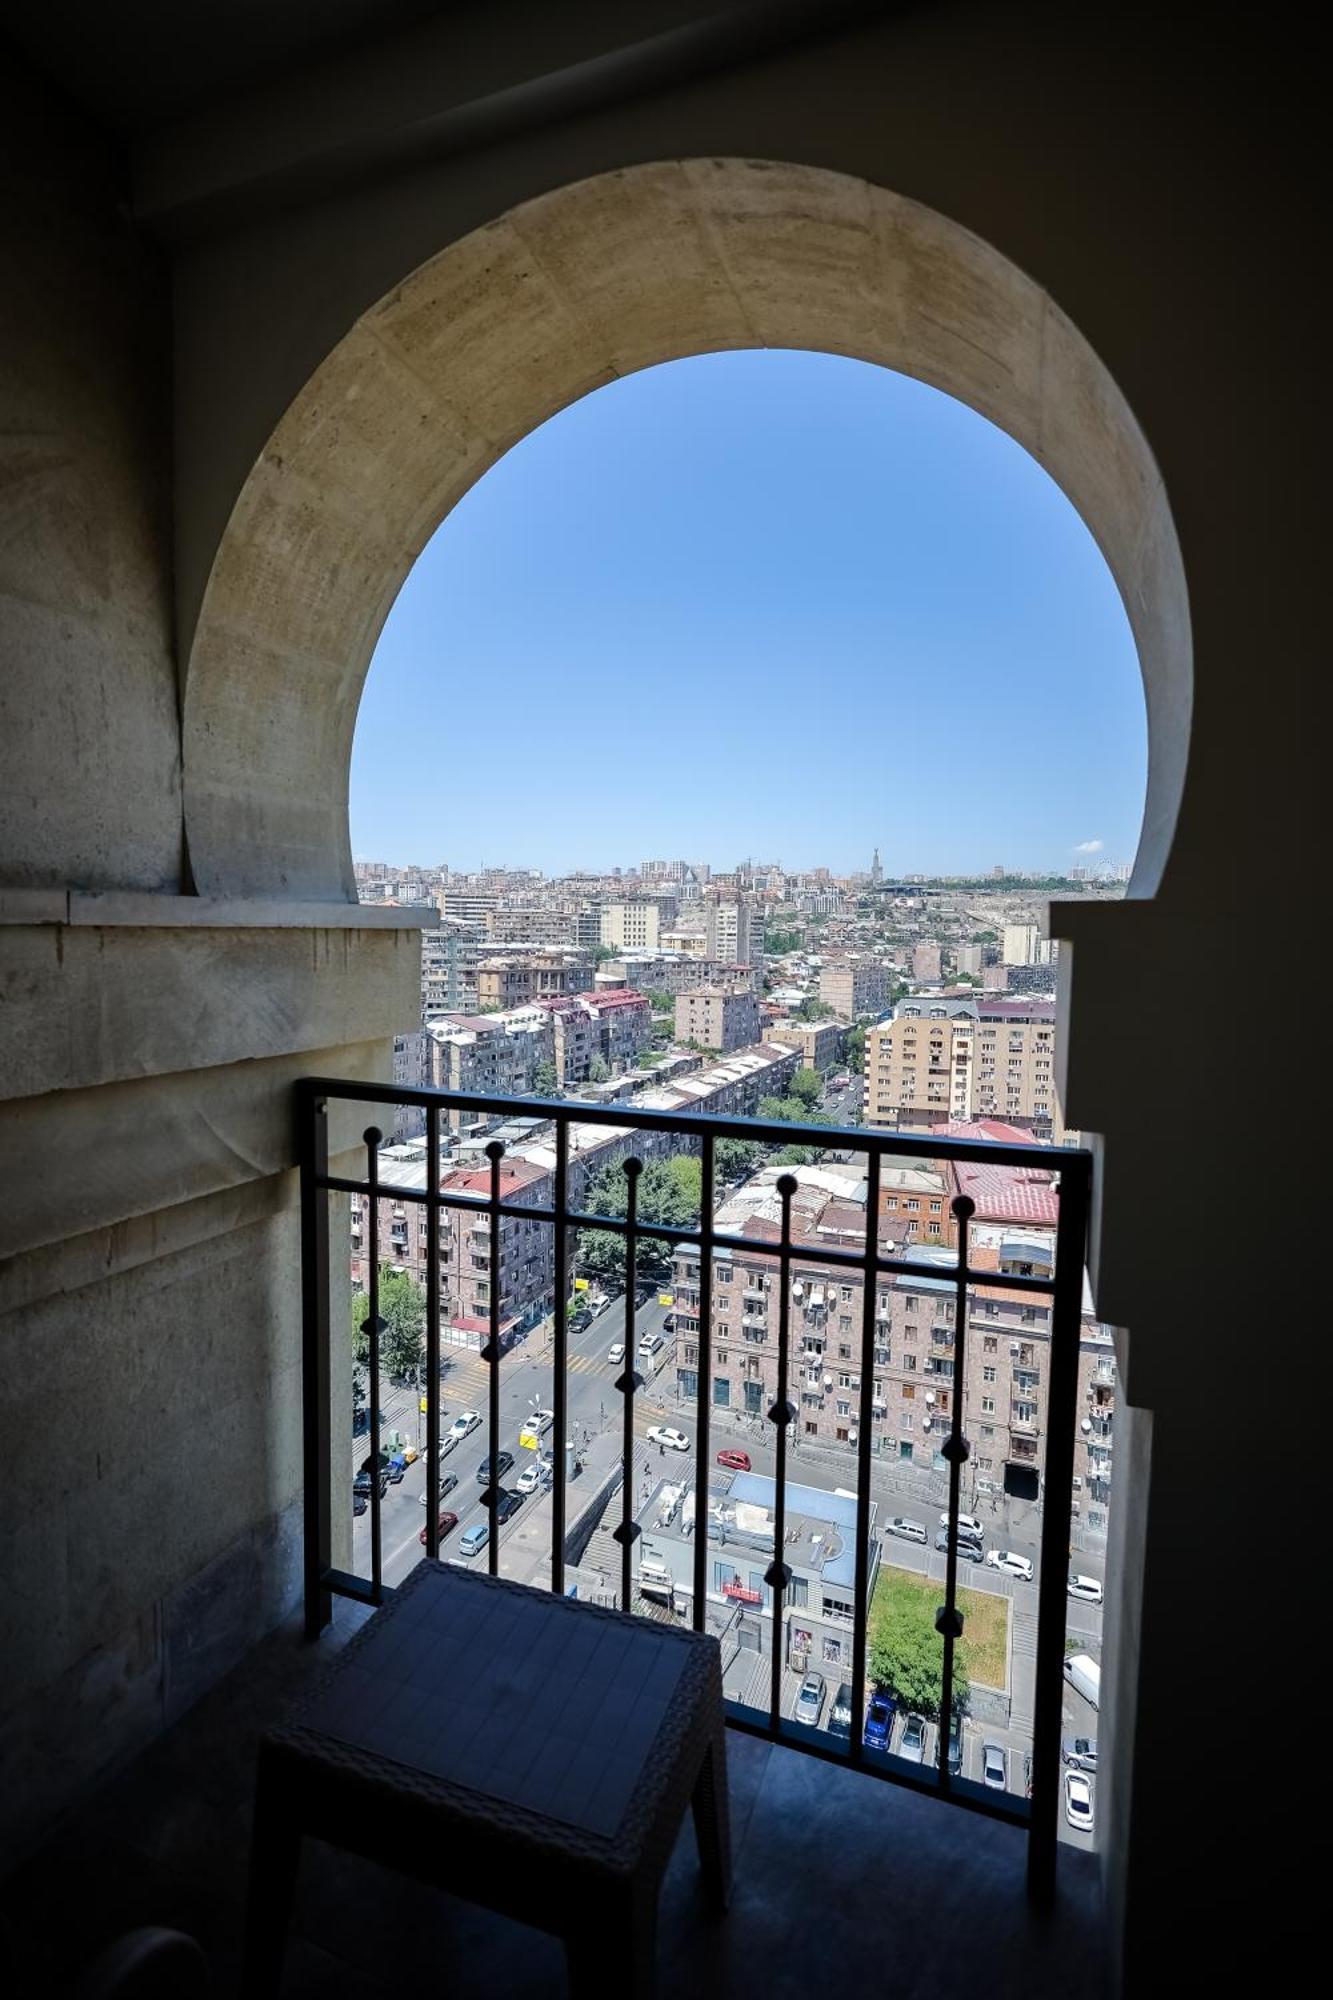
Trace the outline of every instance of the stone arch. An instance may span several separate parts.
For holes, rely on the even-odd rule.
[[[1145,681],[1149,743],[1147,802],[1132,893],[1153,894],[1168,853],[1186,773],[1193,669],[1184,571],[1163,485],[1144,436],[1110,375],[1048,294],[994,248],[934,211],[852,176],[806,166],[731,158],[660,162],[602,174],[530,200],[443,249],[358,319],[287,409],[238,496],[211,570],[187,670],[183,744],[186,832],[194,883],[199,894],[355,901],[346,807],[351,745],[363,680],[383,621],[416,555],[463,493],[513,444],[564,406],[624,373],[690,354],[755,347],[813,348],[881,364],[944,390],[994,421],[1045,465],[1094,534],[1125,602]]]

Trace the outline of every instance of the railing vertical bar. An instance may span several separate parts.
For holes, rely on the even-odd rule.
[[[431,1203],[425,1210],[429,1232],[427,1247],[426,1376],[427,1417],[426,1432],[427,1555],[432,1561],[439,1558],[440,1408],[440,1278],[441,1274],[440,1231],[446,1211]],[[427,1189],[438,1194],[440,1179],[440,1107],[432,1104],[426,1115],[427,1159]]]
[[[362,1135],[367,1149],[368,1257],[367,1315],[369,1391],[368,1395],[372,1585],[372,1600],[377,1604],[383,1602],[380,1446],[381,1418],[379,1360],[380,1356],[379,1279],[379,1257],[380,1239],[378,1147],[383,1136],[379,1129],[371,1125]]]
[[[789,1398],[791,1204],[798,1185],[793,1175],[783,1174],[776,1183],[781,1202],[781,1227],[779,1249],[779,1331],[776,1398],[768,1416],[776,1426],[774,1528],[774,1559],[765,1579],[771,1589],[773,1623],[769,1726],[771,1735],[779,1735],[783,1653],[783,1623],[786,1590],[791,1571],[785,1561],[787,1432],[795,1413]],[[696,1518],[696,1533],[701,1525]]]
[[[1054,1896],[1058,1826],[1060,1741],[1078,1370],[1083,1284],[1090,1191],[1090,1157],[1073,1153],[1059,1168],[1060,1177],[1051,1322],[1050,1357],[1034,1704],[1032,1786],[1027,1889],[1036,1903],[1048,1904]]]
[[[949,1467],[948,1516],[946,1558],[945,1603],[937,1613],[936,1626],[943,1639],[941,1703],[937,1752],[938,1777],[941,1791],[947,1791],[952,1781],[948,1765],[948,1735],[953,1705],[955,1646],[965,1623],[957,1605],[958,1546],[957,1539],[962,1467],[970,1450],[961,1428],[962,1395],[965,1381],[965,1350],[968,1297],[969,1228],[975,1205],[969,1197],[959,1195],[951,1203],[958,1233],[953,1336],[953,1371],[950,1380],[951,1423],[943,1448]]]
[[[698,1355],[696,1411],[697,1437],[695,1488],[695,1538],[693,1554],[692,1627],[697,1633],[705,1630],[708,1561],[707,1504],[710,1459],[713,1244],[715,1168],[715,1142],[711,1134],[703,1137],[701,1158],[699,1275],[698,1280]]]
[[[315,1640],[332,1617],[332,1595],[324,1580],[332,1561],[330,1281],[328,1195],[316,1183],[328,1170],[328,1115],[326,1098],[299,1087],[296,1096],[300,1169],[301,1229],[303,1283],[302,1316],[304,1491],[304,1596],[306,1637]]]
[[[618,1538],[621,1542],[621,1609],[628,1612],[633,1606],[633,1545],[639,1533],[634,1518],[634,1442],[633,1421],[635,1392],[642,1384],[636,1370],[635,1321],[637,1248],[637,1192],[643,1162],[632,1156],[623,1162],[627,1185],[625,1285],[625,1347],[623,1371],[618,1386],[622,1393],[622,1519]]]
[[[500,1385],[501,1223],[499,1211],[501,1162],[505,1150],[503,1142],[492,1140],[485,1149],[490,1164],[489,1211],[489,1333],[486,1357],[489,1371],[488,1383],[489,1460],[487,1490],[490,1515],[490,1532],[488,1542],[488,1571],[493,1577],[499,1573],[500,1497],[499,1473]]]
[[[568,1421],[567,1350],[568,1338],[567,1304],[569,1289],[567,1225],[568,1203],[568,1112],[556,1118],[556,1153],[554,1179],[555,1240],[554,1245],[555,1294],[553,1336],[555,1460],[552,1499],[552,1591],[564,1594],[564,1555],[567,1484],[566,1442]]]
[[[864,1717],[866,1694],[871,1551],[870,1525],[873,1421],[874,1356],[878,1290],[877,1268],[880,1155],[872,1151],[867,1159],[866,1248],[863,1297],[857,1479],[857,1539],[854,1588],[852,1700],[852,1721],[849,1748],[852,1763],[861,1763],[864,1751]]]

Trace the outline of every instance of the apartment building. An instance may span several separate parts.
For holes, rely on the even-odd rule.
[[[562,1084],[577,1084],[588,1080],[593,1059],[600,1053],[600,1036],[596,1019],[580,997],[565,995],[546,998],[536,1003],[547,1015],[552,1027],[555,1068]]]
[[[714,955],[710,950],[708,933],[702,929],[676,927],[664,929],[660,935],[661,948],[666,953],[706,960],[712,959]]]
[[[440,1191],[463,1199],[468,1205],[440,1210],[441,1343],[477,1351],[489,1337],[491,1302],[491,1222],[484,1206],[491,1194],[490,1167],[479,1170],[452,1167],[441,1176]],[[499,1320],[502,1344],[550,1310],[553,1302],[554,1251],[550,1224],[505,1214],[499,1218]],[[379,1196],[379,1264],[407,1271],[421,1286],[426,1284],[430,1224],[428,1211],[415,1203]],[[553,1178],[546,1169],[515,1155],[500,1162],[500,1200],[529,1208],[550,1205]],[[351,1273],[353,1288],[364,1291],[369,1273],[370,1238],[367,1197],[351,1195]],[[425,1145],[420,1143],[384,1149],[384,1170],[400,1188],[425,1187],[427,1164]]]
[[[762,955],[759,938],[752,920],[750,904],[744,896],[708,898],[703,903],[706,956],[732,964],[748,964],[756,962]]]
[[[497,1096],[530,1094],[534,1090],[538,1065],[554,1058],[554,1039],[550,1019],[538,1007],[505,1014],[483,1016],[449,1015],[432,1022],[425,1032],[428,1055],[428,1080],[432,1087]],[[453,1110],[444,1113],[447,1128],[456,1132],[475,1122],[472,1112]]]
[[[580,952],[551,948],[540,950],[488,955],[477,967],[478,1004],[481,1008],[510,1009],[547,997],[576,993],[591,986],[594,968],[592,958]]]
[[[848,957],[822,965],[819,976],[819,998],[846,1022],[854,1021],[859,1015],[880,1012],[889,1004],[892,990],[892,974],[879,959],[868,957]]]
[[[911,996],[898,1004],[892,1020],[873,1027],[866,1037],[864,1120],[870,1127],[930,1130],[949,1122],[974,1118],[999,1118],[1039,1140],[1064,1137],[1054,1080],[1054,1004],[1050,1000]]]
[[[489,949],[477,940],[471,926],[460,926],[423,932],[422,949],[422,1019],[427,1023],[445,1013],[475,1013],[478,1007],[477,968]]]
[[[1002,962],[1008,966],[1027,966],[1037,962],[1040,934],[1037,925],[1030,923],[1009,924],[1004,927],[1002,941]]]
[[[591,1013],[598,1033],[598,1052],[614,1076],[635,1065],[640,1053],[648,1047],[653,1035],[651,1002],[641,993],[623,985],[619,987],[597,987],[578,996],[581,1002]]]
[[[957,973],[980,978],[984,961],[984,948],[979,942],[956,946],[952,953],[954,968]]]
[[[618,952],[629,950],[656,950],[661,943],[663,930],[669,928],[676,916],[676,902],[673,896],[663,894],[604,904],[600,912],[600,943]]]
[[[712,988],[678,994],[675,1004],[675,1031],[677,1040],[724,1052],[756,1044],[760,1036],[760,1005],[754,993]]]
[[[671,949],[657,952],[625,953],[603,962],[595,974],[595,990],[625,988],[641,992],[664,991],[672,996],[704,986],[721,987],[731,990],[756,990],[757,976],[752,967],[725,965],[698,954]]]
[[[875,1455],[925,1471],[938,1471],[958,1394],[973,1453],[968,1465],[969,1498],[1000,1491],[1035,1499],[1043,1452],[1049,1379],[1050,1300],[1003,1285],[1003,1277],[1050,1269],[1054,1232],[1020,1231],[972,1246],[973,1267],[996,1272],[997,1283],[968,1288],[965,1377],[957,1377],[955,1253],[943,1238],[922,1240],[919,1272],[884,1275],[876,1284],[871,1409]],[[796,1166],[790,1228],[802,1260],[792,1266],[787,1394],[797,1405],[794,1446],[856,1448],[862,1409],[863,1279],[855,1270],[817,1261],[820,1249],[860,1250],[864,1247],[865,1182],[852,1168]],[[711,1393],[715,1406],[762,1416],[778,1395],[780,1197],[775,1192],[779,1169],[769,1166],[753,1177],[719,1210],[719,1228],[753,1241],[753,1250],[715,1251],[713,1260]],[[1110,1331],[1095,1322],[1088,1304],[1081,1325],[1076,1446],[1084,1524],[1091,1534],[1104,1534],[1110,1486],[1115,1384]],[[698,1394],[700,1263],[692,1246],[681,1246],[673,1263],[677,1384],[683,1398]],[[919,1190],[904,1179],[899,1196],[940,1202],[939,1227],[946,1227],[948,1190],[939,1174],[932,1188],[924,1172]]]
[[[911,969],[913,978],[920,983],[939,983],[943,976],[942,949],[938,943],[921,941],[914,945],[911,956]]]
[[[835,1068],[842,1058],[846,1034],[845,1028],[838,1023],[826,1021],[810,1022],[791,1020],[769,1028],[765,1032],[767,1041],[797,1049],[800,1053],[803,1066],[813,1068],[822,1075]]]

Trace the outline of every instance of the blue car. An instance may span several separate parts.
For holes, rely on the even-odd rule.
[[[479,1522],[468,1527],[460,1539],[459,1547],[462,1554],[468,1557],[476,1555],[488,1542],[490,1535],[489,1523]]]
[[[864,1732],[865,1746],[887,1751],[891,1735],[895,1710],[895,1702],[891,1697],[877,1693],[870,1700],[866,1713]]]

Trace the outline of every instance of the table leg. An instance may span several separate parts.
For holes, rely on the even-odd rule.
[[[623,2000],[655,2000],[658,1884],[655,1880],[644,1889],[636,1886],[598,1904],[595,1915],[584,1919],[577,1931],[565,1937],[571,2000],[601,2000],[601,1996],[613,1991]]]
[[[257,1777],[246,1921],[244,1990],[247,2000],[264,2000],[278,1993],[300,1854],[301,1827],[288,1802],[284,1779],[267,1764],[262,1747]]]
[[[730,1902],[732,1870],[732,1859],[726,1762],[725,1728],[719,1728],[705,1754],[692,1796],[692,1809],[705,1892],[710,1905],[718,1913],[725,1912]]]

